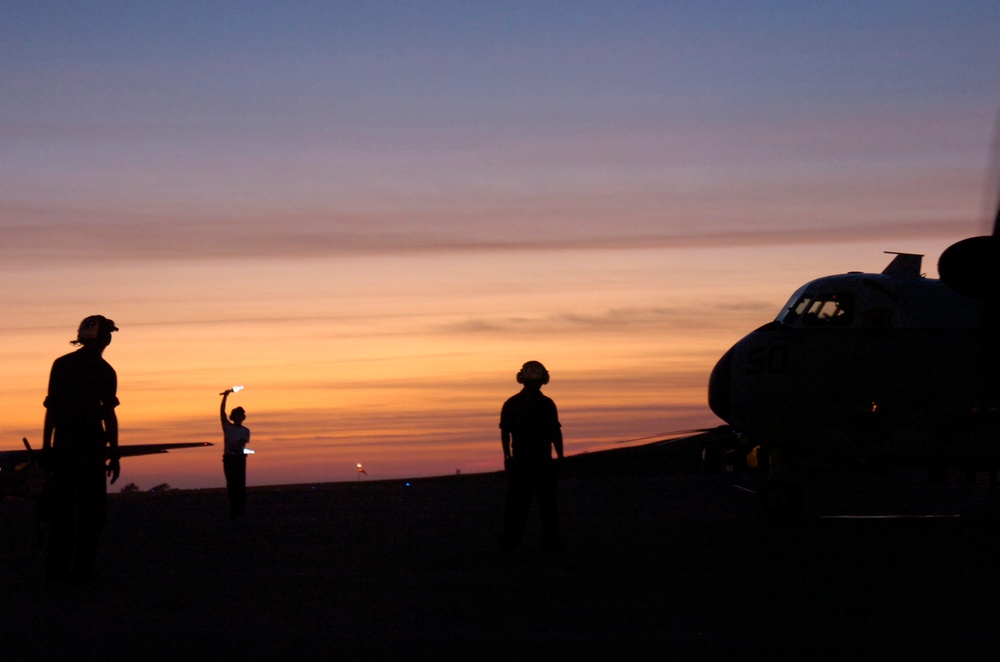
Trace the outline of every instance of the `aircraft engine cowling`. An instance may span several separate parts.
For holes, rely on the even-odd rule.
[[[729,349],[717,363],[711,373],[709,382],[708,397],[710,409],[721,419],[728,423],[732,422],[731,398],[732,364],[734,349]]]
[[[967,238],[952,245],[943,252],[938,261],[938,269],[941,281],[954,290],[964,295],[981,300],[996,301],[1000,294],[1000,239],[996,235]]]

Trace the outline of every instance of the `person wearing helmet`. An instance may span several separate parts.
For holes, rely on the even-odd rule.
[[[246,415],[243,407],[234,407],[227,420],[226,405],[228,395],[233,393],[233,389],[228,389],[221,394],[220,416],[224,437],[224,448],[223,463],[231,514],[234,520],[244,517],[246,509],[246,455],[245,448],[250,440],[250,430],[242,425]]]
[[[49,510],[50,526],[45,576],[50,580],[90,582],[96,580],[95,565],[98,540],[106,519],[106,475],[114,484],[119,476],[118,423],[115,409],[118,405],[116,372],[102,356],[117,329],[113,321],[99,314],[85,318],[80,324],[76,339],[70,342],[80,348],[55,360],[49,378],[43,436],[43,456],[48,475],[46,506]]]
[[[517,382],[522,384],[522,390],[507,400],[501,409],[500,429],[505,468],[509,486],[505,510],[501,548],[510,553],[519,546],[523,538],[526,522],[532,501],[537,496],[540,504],[543,533],[543,548],[549,552],[558,552],[563,549],[558,535],[556,499],[557,480],[555,463],[552,456],[553,447],[559,460],[563,458],[563,442],[561,428],[555,403],[541,392],[541,387],[549,382],[549,373],[539,361],[529,361],[523,365],[517,376]]]

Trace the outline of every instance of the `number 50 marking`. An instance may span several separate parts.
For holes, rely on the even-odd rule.
[[[747,374],[752,375],[782,373],[787,370],[788,356],[787,346],[772,346],[770,347],[758,347],[749,351],[747,357]]]

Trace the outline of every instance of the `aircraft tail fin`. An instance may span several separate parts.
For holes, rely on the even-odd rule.
[[[898,278],[911,279],[918,279],[921,277],[922,255],[918,254],[899,253],[888,251],[885,253],[896,255],[890,263],[882,272],[882,274]]]

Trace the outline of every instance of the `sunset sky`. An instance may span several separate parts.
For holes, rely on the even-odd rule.
[[[354,480],[359,461],[371,480],[500,469],[499,407],[518,388],[513,375],[530,358],[546,363],[570,454],[612,446],[616,441],[720,423],[706,407],[706,383],[713,364],[740,336],[773,318],[796,287],[815,277],[854,270],[881,271],[891,251],[924,253],[924,271],[935,278],[937,255],[953,241],[987,231],[997,184],[989,153],[1000,97],[1000,2],[984,1],[746,2],[47,2],[0,4],[0,416],[0,449],[19,448],[21,436],[40,446],[48,370],[86,315],[105,314],[122,328],[105,355],[119,373],[121,443],[220,441],[217,392],[238,383],[247,387],[229,400],[247,409],[251,440],[250,485]],[[224,485],[219,447],[123,461],[122,484],[211,487]]]

